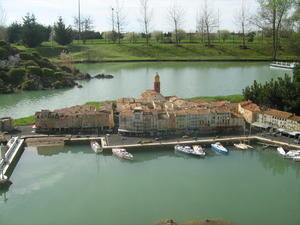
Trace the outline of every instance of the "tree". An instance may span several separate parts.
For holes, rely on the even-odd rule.
[[[175,3],[177,2],[173,2],[173,3],[170,7],[169,11],[168,12],[169,19],[172,25],[174,34],[175,40],[176,45],[178,46],[180,41],[179,40],[179,30],[183,22],[184,18],[184,11]]]
[[[141,35],[138,33],[133,32],[129,32],[124,35],[124,39],[130,40],[128,41],[132,43],[138,42],[137,41],[139,37],[140,39]]]
[[[250,17],[248,13],[248,10],[246,2],[245,1],[247,0],[242,0],[241,3],[241,7],[237,12],[235,19],[235,21],[240,30],[242,38],[242,48],[246,49],[246,33],[249,25]]]
[[[150,31],[149,32],[153,13],[152,9],[149,8],[149,0],[140,0],[140,6],[141,14],[142,18],[141,21],[143,25],[143,29],[145,34],[146,40],[146,44],[149,45]]]
[[[178,29],[177,31],[177,35],[174,31],[172,34],[172,38],[176,41],[176,37],[177,37],[178,45],[186,36],[186,32],[184,30],[180,29]]]
[[[279,47],[280,43],[280,36],[279,34],[282,27],[281,24],[282,26],[283,19],[287,16],[288,12],[295,0],[257,0],[259,4],[259,10],[257,16],[257,20],[259,20],[262,27],[267,27],[271,28],[272,34],[272,44],[273,52],[272,56],[273,60],[276,60]]]
[[[22,35],[22,39],[23,43],[29,47],[35,47],[39,45],[44,41],[49,38],[50,33],[48,28],[45,27],[37,23],[36,20],[35,16],[33,14],[31,15],[28,13],[23,19]],[[48,38],[47,37],[48,34]]]
[[[163,39],[163,32],[161,31],[155,30],[157,31],[153,31],[151,35],[152,38],[156,40],[156,42],[162,41]]]
[[[62,18],[63,17],[59,17],[58,21],[57,22],[54,26],[54,41],[61,45],[67,45],[71,43],[73,39],[73,32],[71,27],[66,27]]]
[[[125,18],[126,18],[123,12],[123,7],[120,3],[119,0],[116,0],[115,2],[115,6],[116,4],[114,11],[115,9],[115,19],[117,31],[117,34],[118,44],[120,44],[122,35],[120,34],[123,32],[125,24]]]
[[[203,28],[204,33],[206,34],[207,40],[207,46],[210,47],[211,47],[211,33],[213,30],[218,24],[218,19],[213,10],[208,6],[207,1],[208,0],[205,0],[201,12],[200,16],[198,20],[198,26]]]
[[[93,26],[93,21],[91,17],[85,17],[87,18],[83,18],[82,21],[82,38],[84,43],[86,43],[86,39],[87,40],[91,30],[92,30]]]
[[[219,33],[220,31],[220,36],[223,42],[225,42],[228,38],[229,40],[230,35],[230,31],[226,30],[220,30]]]
[[[16,43],[20,41],[22,37],[22,25],[16,22],[14,23],[12,23],[7,29],[7,36],[8,42],[12,43]]]
[[[289,48],[295,55],[300,56],[300,32],[299,32],[292,34],[292,35],[288,40],[288,46]]]

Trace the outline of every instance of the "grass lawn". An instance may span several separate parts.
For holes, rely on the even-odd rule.
[[[27,117],[16,119],[13,120],[13,125],[16,126],[22,126],[33,125],[35,122],[35,116],[31,116]]]

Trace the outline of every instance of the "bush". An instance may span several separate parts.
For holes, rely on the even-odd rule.
[[[54,71],[51,69],[47,68],[43,68],[42,70],[44,78],[45,77],[50,77],[50,78],[54,76]]]
[[[13,68],[7,73],[9,81],[15,85],[16,86],[21,83],[23,82],[25,74],[26,74],[26,72],[24,68]]]
[[[34,60],[34,58],[32,54],[24,52],[21,52],[19,55],[21,60]]]
[[[38,66],[38,65],[35,61],[31,60],[26,60],[22,62],[22,65],[26,67],[33,66]]]
[[[24,82],[21,84],[21,89],[24,90],[35,90],[37,89],[33,80],[28,80]]]
[[[0,47],[0,59],[1,59],[4,60],[2,59],[7,59],[9,55],[9,53],[6,48]]]
[[[53,83],[53,87],[56,89],[63,88],[63,82],[59,81],[56,81]]]
[[[55,72],[54,75],[56,78],[60,78],[64,77],[64,73],[62,72]]]
[[[42,69],[38,66],[28,66],[27,69],[27,73],[30,75],[40,76],[39,77],[43,75],[43,73]]]

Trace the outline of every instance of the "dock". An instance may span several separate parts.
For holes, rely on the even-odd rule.
[[[4,155],[3,159],[0,160],[0,189],[1,187],[2,186],[6,186],[10,184],[9,178],[11,175],[24,149],[24,139],[21,139],[17,137],[11,139],[9,148],[8,149]]]

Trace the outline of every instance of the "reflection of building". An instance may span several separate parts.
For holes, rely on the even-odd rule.
[[[8,132],[14,130],[13,123],[13,122],[12,118],[8,117],[4,117],[6,118],[0,118],[0,131],[3,132],[7,131]]]
[[[140,99],[128,98],[122,98],[117,100],[117,110],[119,113],[119,132],[123,134],[134,135],[162,135],[197,133],[206,133],[231,130],[240,130],[244,128],[245,123],[242,117],[231,111],[230,104],[227,102],[221,102],[221,104],[217,106],[213,104],[192,102],[181,99],[174,96],[166,97],[159,93],[159,75],[156,75],[155,80],[155,90],[149,90],[143,93]]]
[[[113,110],[112,103],[105,102],[101,106],[99,110],[94,106],[76,106],[64,109],[56,110],[52,112],[48,110],[42,110],[41,112],[37,112],[35,115],[37,131],[40,132],[49,132],[56,133],[54,132],[67,133],[90,132],[103,132],[111,129],[114,127]]]

